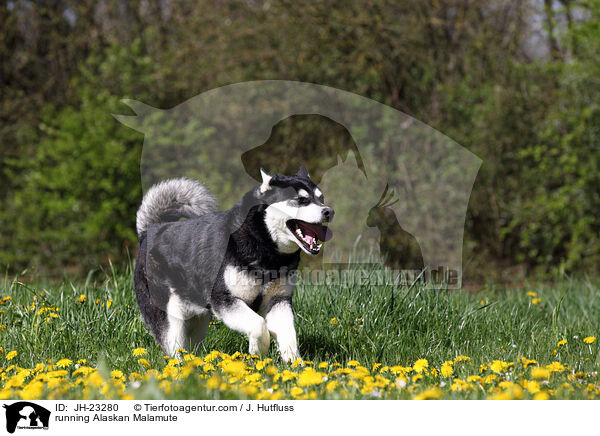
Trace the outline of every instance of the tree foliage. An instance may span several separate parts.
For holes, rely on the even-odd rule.
[[[600,28],[600,3],[596,0],[544,1],[388,0],[313,2],[309,0],[162,2],[103,0],[28,2],[0,1],[0,145],[0,173],[5,187],[0,194],[0,263],[16,268],[36,265],[52,273],[68,267],[84,270],[107,261],[125,259],[125,247],[135,245],[135,211],[141,199],[139,164],[142,136],[116,122],[110,113],[127,113],[118,100],[130,97],[166,109],[209,89],[235,82],[266,79],[286,79],[317,83],[351,91],[397,108],[431,125],[480,156],[484,162],[474,188],[467,219],[465,260],[473,272],[488,264],[502,269],[518,263],[541,272],[556,270],[596,270],[600,264],[598,171],[599,159],[598,111]],[[273,160],[286,165],[287,152],[309,155],[319,145],[333,149],[348,140],[347,133],[323,119],[307,117],[286,121],[273,135],[276,153],[251,156],[250,163]]]

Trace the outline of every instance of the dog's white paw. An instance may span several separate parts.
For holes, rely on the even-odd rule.
[[[258,331],[253,335],[249,336],[249,354],[254,355],[263,355],[267,354],[270,346],[270,335],[266,325],[267,324],[263,322],[259,331]]]
[[[298,359],[300,358],[299,352],[298,352],[297,348],[293,347],[289,346],[291,347],[284,347],[280,348],[280,354],[283,361],[287,363],[292,363]]]

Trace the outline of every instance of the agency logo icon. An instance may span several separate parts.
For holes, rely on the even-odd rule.
[[[8,405],[2,405],[6,410],[6,428],[9,433],[14,433],[16,429],[48,429],[51,412],[45,408],[32,402],[21,401]]]

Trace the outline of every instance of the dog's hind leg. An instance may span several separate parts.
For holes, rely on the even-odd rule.
[[[210,310],[202,312],[186,321],[186,335],[189,346],[188,350],[191,352],[197,352],[197,351],[204,340],[212,317]]]
[[[167,316],[167,327],[163,336],[162,346],[167,355],[174,356],[178,349],[183,349],[188,342],[187,337],[187,327],[190,317],[181,299],[174,293],[174,289],[171,289],[168,303],[166,308]]]
[[[140,245],[140,253],[134,275],[136,298],[137,299],[142,319],[154,337],[157,344],[165,348],[164,343],[165,336],[168,325],[167,313],[157,305],[150,292],[146,276],[146,256],[142,254],[145,253],[145,238]]]

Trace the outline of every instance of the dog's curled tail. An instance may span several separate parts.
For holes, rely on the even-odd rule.
[[[165,180],[151,187],[145,194],[136,216],[136,227],[139,238],[147,230],[150,225],[167,222],[177,221],[182,218],[190,218],[200,216],[215,211],[217,207],[217,202],[207,188],[197,181],[185,178]]]

